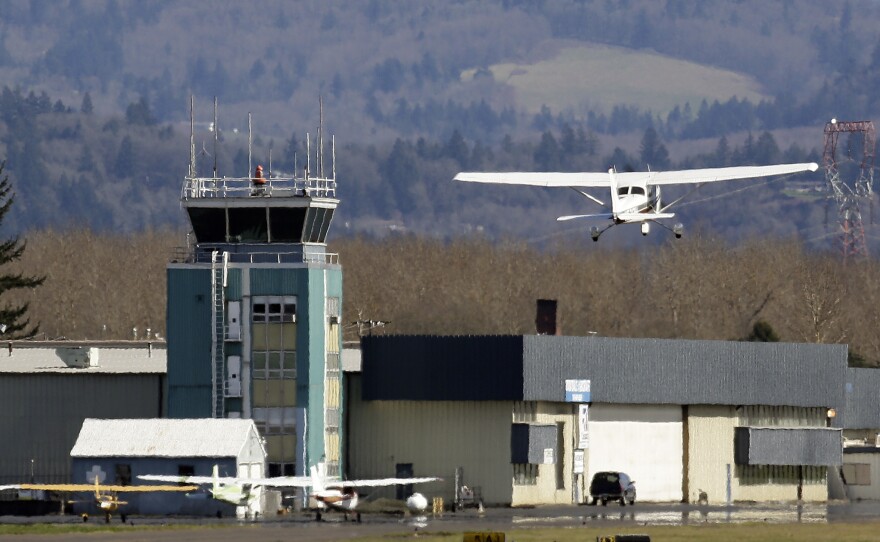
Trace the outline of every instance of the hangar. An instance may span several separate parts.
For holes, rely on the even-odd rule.
[[[246,478],[263,478],[266,467],[266,452],[253,420],[237,419],[86,419],[70,454],[72,461],[72,483],[92,484],[96,476],[102,484],[131,485],[143,485],[136,476],[151,474],[183,476],[211,476],[214,465],[218,466],[218,475]],[[220,515],[245,515],[245,510],[236,510],[235,505],[209,498],[205,493],[193,498],[178,494],[160,493],[126,494],[126,513],[155,514]],[[264,513],[258,497],[251,512]]]
[[[828,498],[828,469],[841,466],[841,417],[845,404],[846,345],[833,345],[526,335],[522,336],[373,336],[362,338],[362,373],[351,373],[347,396],[349,476],[366,478],[404,472],[445,477],[442,493],[446,500],[459,498],[462,485],[476,490],[486,504],[519,505],[584,502],[591,473],[607,470],[627,471],[636,482],[639,501],[696,502],[703,491],[710,503],[788,500],[823,501]]]
[[[165,415],[162,407],[166,372],[166,351],[164,342],[136,341],[8,341],[0,352],[0,408],[4,413],[0,443],[0,485],[33,481],[41,483],[68,483],[70,479],[70,452],[84,419],[107,417],[132,418],[157,418]]]

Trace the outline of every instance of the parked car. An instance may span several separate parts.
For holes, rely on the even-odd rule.
[[[592,479],[589,490],[592,500],[591,505],[595,505],[600,502],[603,506],[607,505],[608,501],[619,501],[621,506],[625,506],[627,502],[631,505],[635,504],[636,494],[635,483],[625,472],[597,472]]]

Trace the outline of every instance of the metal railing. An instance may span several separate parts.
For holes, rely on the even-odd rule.
[[[221,178],[187,177],[184,181],[180,199],[219,198],[273,197],[316,197],[335,198],[336,184],[335,179],[312,177],[275,177],[260,179],[261,183],[257,183],[251,178]]]
[[[296,251],[288,252],[263,252],[229,252],[229,263],[247,263],[251,264],[260,263],[274,263],[278,264],[287,263],[300,263],[334,265],[339,265],[339,254],[326,252],[314,253],[315,252],[305,253]],[[185,247],[176,247],[171,250],[170,262],[175,263],[211,263],[211,251],[202,249],[198,250]]]

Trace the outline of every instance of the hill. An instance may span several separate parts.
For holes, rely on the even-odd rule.
[[[578,116],[585,116],[590,111],[609,114],[615,105],[634,105],[665,118],[677,106],[688,104],[695,108],[704,100],[725,102],[734,97],[750,100],[755,103],[771,98],[756,79],[743,74],[678,59],[654,52],[599,44],[556,43],[550,42],[541,45],[554,51],[547,53],[547,58],[533,63],[499,63],[487,68],[495,82],[514,87],[517,105],[533,115],[551,103],[554,111],[572,111]],[[486,73],[486,68],[473,68],[462,72],[462,80],[467,82]]]

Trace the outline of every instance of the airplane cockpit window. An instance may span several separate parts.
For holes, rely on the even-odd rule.
[[[636,195],[645,195],[645,192],[644,188],[636,186],[632,186],[634,187],[631,187],[630,193]]]
[[[622,187],[618,188],[618,195],[621,196],[627,195],[628,187]]]

